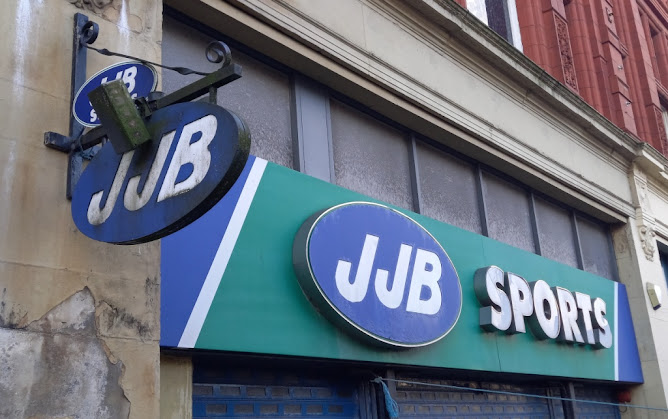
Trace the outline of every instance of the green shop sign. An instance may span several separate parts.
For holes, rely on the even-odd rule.
[[[600,277],[368,197],[251,156],[236,184],[218,204],[193,224],[162,240],[161,346],[310,357],[638,383],[643,381],[625,286]]]

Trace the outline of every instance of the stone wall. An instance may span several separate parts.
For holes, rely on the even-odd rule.
[[[155,0],[9,0],[0,3],[0,20],[3,30],[0,48],[0,106],[0,311],[0,417],[143,418],[159,418],[159,243],[134,246],[115,246],[92,241],[78,232],[73,223],[65,193],[67,155],[43,146],[44,131],[52,131],[67,134],[69,122],[73,14],[81,12],[100,25],[100,35],[94,46],[159,61],[161,54],[162,1]],[[119,59],[105,57],[90,51],[88,61],[89,76]]]

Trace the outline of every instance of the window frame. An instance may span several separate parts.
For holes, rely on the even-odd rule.
[[[504,16],[509,34],[510,40],[498,34],[521,52],[523,52],[523,47],[517,10],[516,0],[503,0]],[[496,33],[489,25],[489,18],[487,12],[487,0],[476,0],[476,6],[473,10],[468,8],[471,3],[467,1],[467,10],[475,16]]]

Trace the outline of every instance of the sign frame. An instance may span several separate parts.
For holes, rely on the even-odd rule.
[[[444,338],[455,326],[461,314],[462,302],[462,290],[459,276],[448,254],[430,232],[419,223],[407,215],[393,208],[379,203],[364,201],[352,201],[339,204],[315,213],[304,222],[295,236],[293,244],[293,263],[298,280],[306,296],[316,309],[324,315],[327,319],[353,336],[371,344],[397,348],[416,348],[430,345]],[[459,302],[456,317],[447,329],[436,337],[419,343],[410,343],[402,342],[385,337],[366,329],[352,319],[335,304],[327,295],[313,270],[310,252],[310,246],[314,231],[320,221],[329,215],[343,208],[355,206],[368,206],[380,208],[409,221],[411,225],[424,232],[445,256],[449,265],[454,273],[457,284]],[[372,287],[370,281],[368,287]]]
[[[199,102],[189,102],[171,105],[154,112],[148,119],[147,126],[154,137],[151,141],[120,155],[115,153],[112,142],[107,143],[86,168],[75,188],[71,209],[75,224],[82,233],[93,239],[114,244],[136,244],[159,239],[186,226],[208,211],[227,193],[241,174],[249,156],[251,139],[250,132],[244,121],[232,112],[214,104]],[[208,156],[208,162],[203,163],[189,154],[189,149],[198,147],[198,143],[205,140],[205,133],[194,127],[186,132],[187,127],[199,121],[211,121],[210,116],[215,116],[215,131],[203,146]],[[197,179],[196,165],[207,165],[202,179]],[[153,182],[149,197],[143,196],[151,178]],[[115,193],[113,204],[107,204],[109,197]],[[113,205],[106,214],[108,205]],[[187,171],[186,167],[191,167],[191,173]],[[189,117],[192,121],[184,122]]]

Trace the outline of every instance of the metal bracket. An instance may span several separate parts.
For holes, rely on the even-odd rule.
[[[73,187],[79,179],[84,156],[84,149],[76,147],[77,141],[84,131],[84,127],[73,117],[72,108],[75,95],[86,80],[86,68],[87,50],[84,45],[93,43],[98,36],[99,28],[97,24],[89,20],[87,16],[77,12],[74,17],[71,87],[70,114],[70,124],[68,136],[53,132],[45,132],[44,137],[44,144],[48,147],[68,153],[68,178],[66,195],[67,199],[71,199]]]
[[[68,136],[53,132],[45,132],[44,137],[45,146],[68,154],[68,164],[66,198],[71,200],[74,187],[80,178],[83,166],[83,160],[92,158],[99,148],[95,148],[107,138],[105,129],[102,125],[84,133],[84,127],[74,117],[72,108],[75,96],[86,80],[86,68],[87,50],[91,49],[106,55],[119,56],[147,62],[143,59],[89,47],[97,38],[100,28],[84,14],[76,13],[74,17],[74,25],[70,112],[70,128]],[[172,93],[165,95],[161,92],[154,92],[145,98],[137,98],[134,102],[144,120],[157,110],[174,104],[191,101],[208,93],[208,101],[215,104],[217,100],[217,89],[241,77],[242,67],[232,61],[230,48],[222,41],[213,41],[207,47],[205,53],[208,61],[222,64],[219,69],[207,74],[179,67],[167,67],[159,64],[155,65],[184,74],[205,74],[202,78]]]

